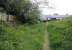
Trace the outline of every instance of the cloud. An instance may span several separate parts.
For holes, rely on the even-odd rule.
[[[72,14],[72,5],[71,7],[72,3],[72,0],[48,0],[50,1],[50,5],[51,3],[54,7],[55,6],[56,9],[51,9],[45,8],[41,9],[43,10],[43,14],[54,14],[52,13],[64,14],[69,13],[67,14]]]

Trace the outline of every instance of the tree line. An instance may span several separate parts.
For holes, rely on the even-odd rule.
[[[35,23],[37,21],[37,17],[41,16],[40,15],[40,10],[39,12],[38,6],[36,6],[33,4],[32,3],[30,0],[0,0],[0,8],[2,8],[0,11],[1,12],[6,12],[8,14],[6,15],[11,15],[15,16],[17,21],[24,23]]]

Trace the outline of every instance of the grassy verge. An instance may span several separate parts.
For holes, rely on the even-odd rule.
[[[0,24],[4,31],[1,31],[0,33],[3,33],[3,34],[1,38],[2,40],[0,40],[0,46],[2,46],[0,48],[2,50],[3,49],[3,50],[42,50],[42,44],[43,44],[43,35],[44,35],[43,29],[44,30],[44,27],[42,25],[44,24],[36,24],[31,26],[28,25],[21,25],[16,28],[15,27],[6,25],[4,22],[2,25]],[[5,39],[2,38],[3,36]],[[41,26],[42,26],[42,27]],[[5,31],[5,32],[4,31]],[[3,41],[2,41],[3,40]]]
[[[16,26],[16,28],[12,26],[8,25],[7,24],[3,22],[4,23],[0,22],[0,50],[42,50],[44,38],[44,24],[46,23],[42,23],[31,25],[26,25],[28,24]],[[71,46],[72,42],[72,36],[71,38],[72,34],[72,30],[71,32],[72,28],[72,22],[70,18],[69,20],[59,21],[50,21],[48,24],[48,28],[49,36],[48,40],[50,40],[50,46],[52,50],[72,50],[72,44]]]
[[[49,34],[50,38],[51,49],[54,50],[72,50],[72,48],[70,47],[72,47],[71,43],[72,45],[71,37],[72,33],[71,28],[72,30],[72,26],[71,23],[72,25],[71,20],[67,20],[67,19],[63,21],[53,21],[49,22],[48,28],[48,32],[51,34]]]

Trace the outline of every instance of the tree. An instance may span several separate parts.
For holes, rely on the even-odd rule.
[[[0,12],[4,12],[5,8],[5,4],[6,0],[0,0]]]
[[[4,4],[5,8],[5,9],[8,15],[10,14],[16,16],[16,19],[21,22],[24,23],[28,22],[32,20],[37,19],[37,18],[40,14],[40,13],[37,7],[35,6],[33,6],[32,2],[29,0],[6,0],[5,4],[4,2],[5,6]]]

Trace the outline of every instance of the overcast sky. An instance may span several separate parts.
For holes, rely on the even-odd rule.
[[[57,13],[61,15],[63,15],[67,13],[70,14],[72,14],[72,5],[71,7],[72,3],[72,0],[48,0],[50,1],[50,5],[54,7],[55,9],[42,8],[43,12],[42,10],[43,14],[49,15],[47,14],[50,14]]]

